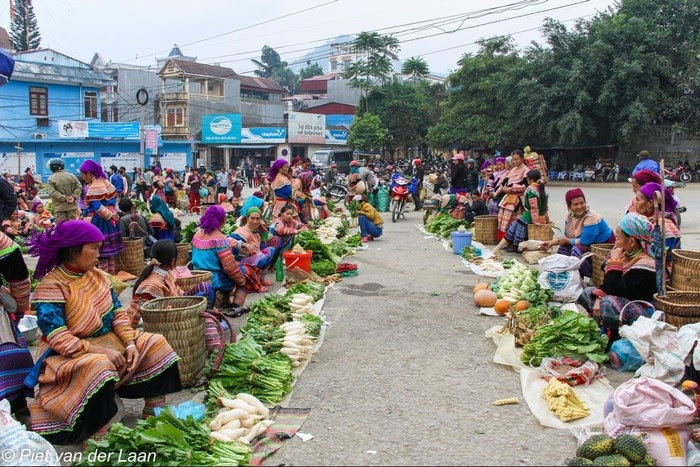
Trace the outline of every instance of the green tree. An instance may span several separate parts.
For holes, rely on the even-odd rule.
[[[401,73],[404,75],[410,76],[413,79],[421,79],[427,77],[429,74],[429,67],[427,63],[423,58],[417,57],[411,57],[404,62],[402,66]]]
[[[307,66],[301,69],[299,73],[300,79],[305,79],[324,74],[321,66],[316,62],[312,63],[309,61],[306,62]]]
[[[38,48],[41,41],[41,35],[39,31],[37,20],[33,9],[32,0],[13,0],[12,6],[14,14],[10,27],[10,39],[14,50],[21,52]]]
[[[384,145],[387,135],[387,131],[380,118],[376,115],[370,113],[366,113],[357,117],[354,122],[350,130],[348,137],[348,145],[351,149],[372,150],[379,150]]]
[[[276,71],[272,78],[281,86],[286,89],[288,93],[292,94],[295,93],[298,87],[299,80],[299,76],[294,73],[290,68],[285,67]]]
[[[262,48],[260,60],[252,59],[250,60],[259,68],[253,72],[259,77],[266,78],[272,78],[275,74],[280,73],[283,69],[287,68],[287,62],[281,60],[280,55],[272,48],[266,45]]]
[[[393,74],[392,56],[401,49],[398,41],[395,37],[381,35],[375,32],[361,32],[353,42],[353,49],[360,57],[345,70],[342,77],[349,80],[350,87],[359,88],[365,99],[360,101],[366,105],[366,100],[369,90],[377,85],[376,83],[383,84],[390,80]]]

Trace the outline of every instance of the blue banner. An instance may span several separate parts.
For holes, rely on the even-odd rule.
[[[242,119],[241,114],[211,114],[202,116],[202,142],[211,144],[222,143],[236,144],[241,142]]]
[[[343,127],[349,130],[354,120],[355,115],[330,114],[332,115],[326,115],[326,127]]]
[[[96,122],[88,121],[88,138],[94,138],[117,139],[140,139],[140,126],[138,122],[120,122],[116,123],[102,122]]]
[[[334,129],[328,130],[328,128],[325,132],[325,144],[331,144],[346,145],[348,137],[348,131],[344,130],[332,130]]]
[[[271,143],[269,144],[285,143],[287,131],[286,127],[253,127],[249,128],[242,128],[241,135],[241,144],[258,144]]]

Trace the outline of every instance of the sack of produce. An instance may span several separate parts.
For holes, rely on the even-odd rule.
[[[539,263],[541,272],[538,278],[538,282],[543,288],[552,290],[554,295],[553,300],[564,303],[576,302],[583,291],[579,269],[582,262],[593,254],[589,253],[579,258],[558,254],[554,254],[540,260]]]
[[[598,378],[603,376],[600,370],[600,366],[591,360],[575,359],[564,357],[558,358],[544,358],[539,368],[540,372],[544,374],[547,381],[552,378],[556,379],[571,386],[590,384]]]
[[[614,342],[611,347],[609,356],[611,365],[616,370],[621,372],[630,371],[635,371],[644,364],[644,361],[637,351],[627,338],[623,338]]]
[[[10,402],[4,398],[0,402],[0,448],[3,454],[3,465],[39,465],[38,459],[41,465],[50,466],[60,466],[59,458],[53,446],[38,434],[32,431],[27,431],[24,426],[14,419],[11,414]]]
[[[614,409],[605,419],[604,429],[607,434],[614,437],[624,434],[641,435],[649,455],[656,460],[657,465],[672,466],[686,466],[686,451],[691,432],[689,424],[693,422],[696,412],[695,403],[679,390],[660,381],[650,378],[642,377],[625,382],[616,389],[613,395]]]
[[[385,186],[379,186],[377,193],[377,202],[378,208],[377,208],[379,212],[388,212],[390,204],[390,196],[389,189]]]

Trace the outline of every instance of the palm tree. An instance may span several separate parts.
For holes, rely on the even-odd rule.
[[[411,77],[411,79],[421,79],[426,78],[429,74],[429,67],[427,63],[423,58],[417,57],[411,57],[404,62],[402,66],[401,73]]]

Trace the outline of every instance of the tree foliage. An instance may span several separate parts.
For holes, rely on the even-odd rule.
[[[41,35],[39,31],[38,24],[33,8],[32,0],[12,0],[12,5],[14,12],[14,18],[11,23],[9,36],[14,50],[20,52],[35,49],[39,47],[41,40]]]
[[[254,71],[255,75],[262,78],[271,78],[276,74],[287,67],[287,62],[281,60],[280,55],[272,48],[266,45],[264,45],[261,52],[261,60],[251,59],[251,60],[259,69]]]
[[[307,79],[316,76],[323,75],[323,68],[316,62],[312,63],[309,61],[307,61],[306,66],[300,70],[299,75],[300,79]]]
[[[372,150],[377,150],[381,149],[385,142],[387,134],[387,130],[378,116],[370,113],[366,113],[357,117],[354,122],[350,130],[348,137],[348,145],[351,149]]]
[[[427,77],[429,74],[429,67],[425,59],[418,57],[411,57],[404,62],[402,66],[401,73],[410,77],[413,79],[419,79]]]

